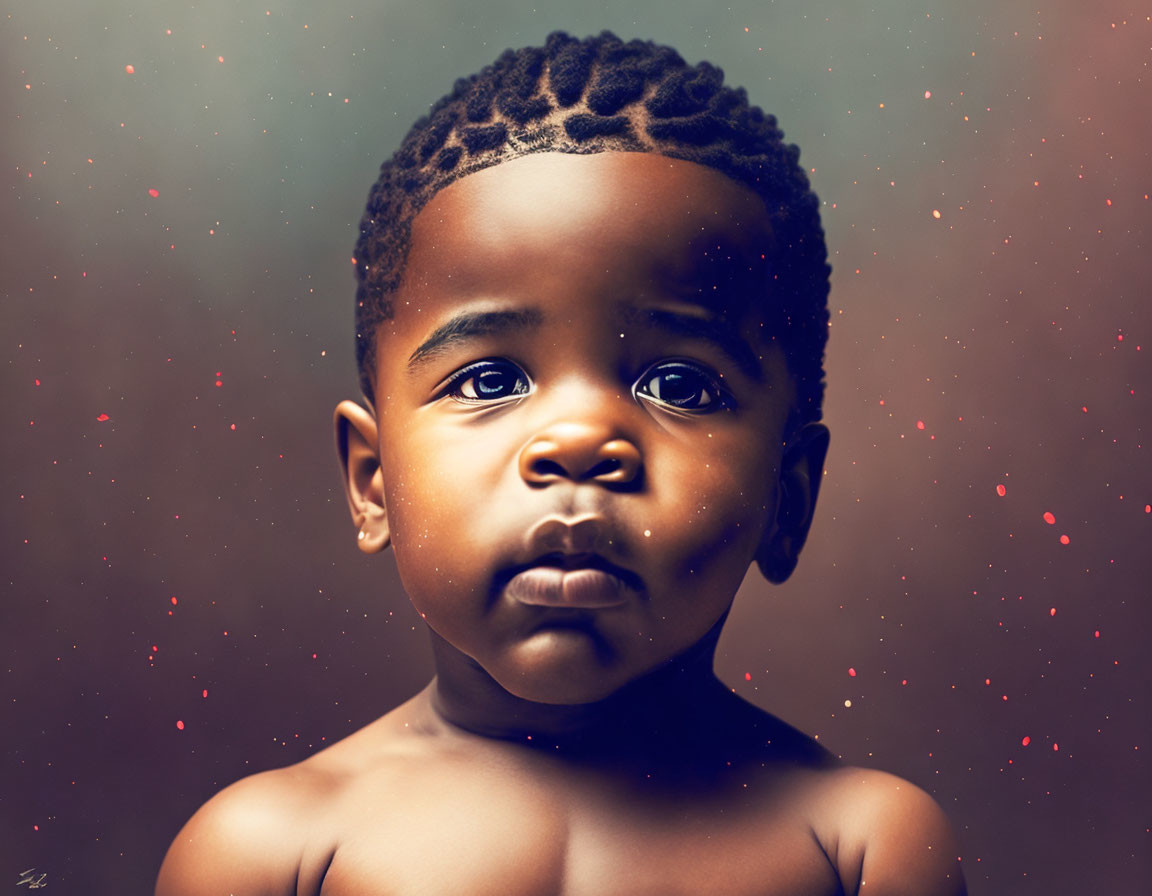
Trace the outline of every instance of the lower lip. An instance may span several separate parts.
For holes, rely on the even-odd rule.
[[[593,609],[617,606],[625,602],[627,587],[620,578],[602,570],[591,568],[564,570],[553,567],[534,567],[521,572],[511,579],[505,589],[506,596],[523,604],[536,606]]]

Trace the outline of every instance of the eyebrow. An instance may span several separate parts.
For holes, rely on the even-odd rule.
[[[758,383],[763,380],[763,372],[758,357],[730,323],[721,317],[703,317],[662,309],[646,309],[632,308],[627,315],[628,322],[643,321],[673,335],[707,342],[715,346],[747,376]]]
[[[704,317],[663,309],[644,309],[632,306],[623,315],[628,324],[643,322],[672,335],[710,343],[723,353],[743,373],[757,383],[763,380],[763,372],[757,356],[730,323],[720,317]],[[410,356],[406,367],[410,374],[435,357],[448,351],[456,344],[484,336],[499,335],[526,328],[540,328],[545,317],[539,308],[513,310],[462,312],[455,315],[435,330]]]
[[[410,356],[407,367],[410,374],[426,362],[450,349],[454,344],[478,337],[501,334],[520,329],[539,327],[543,321],[543,314],[538,308],[512,310],[461,312],[436,329]]]

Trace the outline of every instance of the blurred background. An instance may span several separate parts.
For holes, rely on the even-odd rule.
[[[243,775],[298,761],[374,719],[424,686],[432,672],[426,637],[400,589],[391,557],[358,553],[332,450],[331,409],[354,396],[352,246],[367,190],[411,123],[458,78],[556,29],[654,39],[719,66],[797,142],[822,205],[834,272],[826,418],[834,435],[814,530],[795,578],[777,589],[750,573],[722,640],[718,669],[737,692],[810,733],[848,761],[898,773],[932,792],[955,823],[972,894],[1151,893],[1149,592],[1152,579],[1152,310],[1152,66],[1152,17],[1146,4],[1113,0],[803,2],[560,0],[127,3],[4,2],[0,19],[0,536],[0,871],[10,890],[28,868],[55,893],[146,893],[177,829],[212,794]]]

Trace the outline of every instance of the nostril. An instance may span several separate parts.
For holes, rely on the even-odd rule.
[[[545,458],[540,458],[532,462],[531,467],[532,473],[541,478],[565,477],[569,474],[562,465],[552,460]]]
[[[565,480],[576,482],[596,482],[606,486],[635,489],[640,486],[643,465],[637,447],[628,440],[614,439],[606,441],[599,434],[575,430],[534,439],[523,448],[519,457],[519,471],[525,481],[534,485],[543,485]]]
[[[597,464],[587,472],[586,478],[593,479],[607,477],[621,469],[622,464],[620,460],[616,458],[608,458]]]

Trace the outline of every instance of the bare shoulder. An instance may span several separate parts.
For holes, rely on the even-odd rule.
[[[883,771],[843,766],[824,774],[814,796],[814,829],[839,874],[846,893],[867,896],[964,896],[966,892],[955,834],[942,809],[928,793],[908,781]]]
[[[413,700],[295,765],[254,774],[229,785],[206,802],[182,828],[170,846],[159,872],[154,896],[294,896],[298,893],[318,892],[333,856],[341,829],[341,813],[347,810],[345,795],[359,791],[375,775],[396,778],[397,757],[411,752],[412,738],[407,736]]]
[[[281,896],[294,896],[309,832],[308,823],[332,788],[329,776],[304,763],[263,772],[242,779],[220,791],[203,805],[182,828],[168,850],[158,876],[154,896]]]

